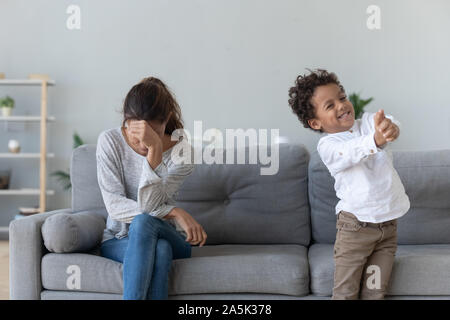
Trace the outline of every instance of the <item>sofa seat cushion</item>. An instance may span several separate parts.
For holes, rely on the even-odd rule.
[[[169,279],[169,295],[188,294],[225,293],[261,293],[280,294],[301,296],[309,294],[309,265],[307,259],[307,248],[300,245],[219,245],[215,246],[193,247],[191,258],[174,260]],[[44,289],[53,290],[95,292],[123,294],[122,264],[103,257],[89,254],[71,253],[62,254],[54,253],[47,253],[42,260],[42,281]],[[74,270],[78,268],[80,276],[79,289],[74,286]]]
[[[114,293],[122,293],[123,283],[122,273],[124,268],[121,263],[96,255],[84,253],[49,253],[43,256],[41,263],[41,270],[42,284],[43,288],[53,290],[66,290],[89,292]]]
[[[219,245],[215,246],[195,247],[191,259],[179,260],[175,261],[170,284],[172,294],[225,293],[265,293],[295,295],[305,295],[309,293],[309,265],[307,259],[307,248],[300,245]]]
[[[397,251],[388,290],[388,295],[450,295],[450,245],[446,244],[440,244],[436,245],[399,245]],[[311,288],[312,294],[323,296],[331,296],[332,294],[334,273],[333,244],[314,244],[309,248],[308,257],[310,265],[311,275]]]

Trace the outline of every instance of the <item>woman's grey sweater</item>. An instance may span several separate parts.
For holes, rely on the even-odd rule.
[[[145,157],[135,152],[127,143],[120,127],[104,131],[99,135],[96,153],[98,182],[108,214],[107,222],[102,242],[113,238],[121,239],[127,236],[129,226],[134,217],[142,213],[146,213],[162,219],[176,206],[173,197],[184,180],[193,170],[194,166],[189,160],[187,164],[175,164],[171,158],[172,151],[187,150],[188,146],[184,139],[180,141],[172,148],[163,152],[161,163],[153,170]],[[167,220],[182,234],[187,235],[174,220]],[[184,156],[182,151],[178,156]]]

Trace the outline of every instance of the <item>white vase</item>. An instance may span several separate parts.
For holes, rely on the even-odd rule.
[[[20,151],[20,145],[19,141],[15,140],[10,140],[8,144],[8,148],[11,153],[19,153]]]
[[[2,112],[2,116],[6,117],[11,116],[12,110],[12,108],[8,107],[3,107],[1,108]]]

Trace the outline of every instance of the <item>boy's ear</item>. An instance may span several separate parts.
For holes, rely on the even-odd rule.
[[[321,128],[321,124],[320,120],[313,118],[315,119],[309,119],[308,122],[309,126],[314,129],[316,130],[320,130]]]

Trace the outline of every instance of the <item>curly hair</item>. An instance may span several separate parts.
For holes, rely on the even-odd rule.
[[[317,87],[329,84],[337,84],[344,93],[345,91],[335,74],[322,69],[317,69],[314,71],[307,69],[311,73],[308,75],[300,75],[296,78],[295,85],[289,89],[289,95],[290,99],[288,101],[291,108],[305,128],[309,128],[315,131],[324,132],[321,130],[314,129],[309,125],[308,120],[315,118],[315,108],[311,101],[314,92]]]

